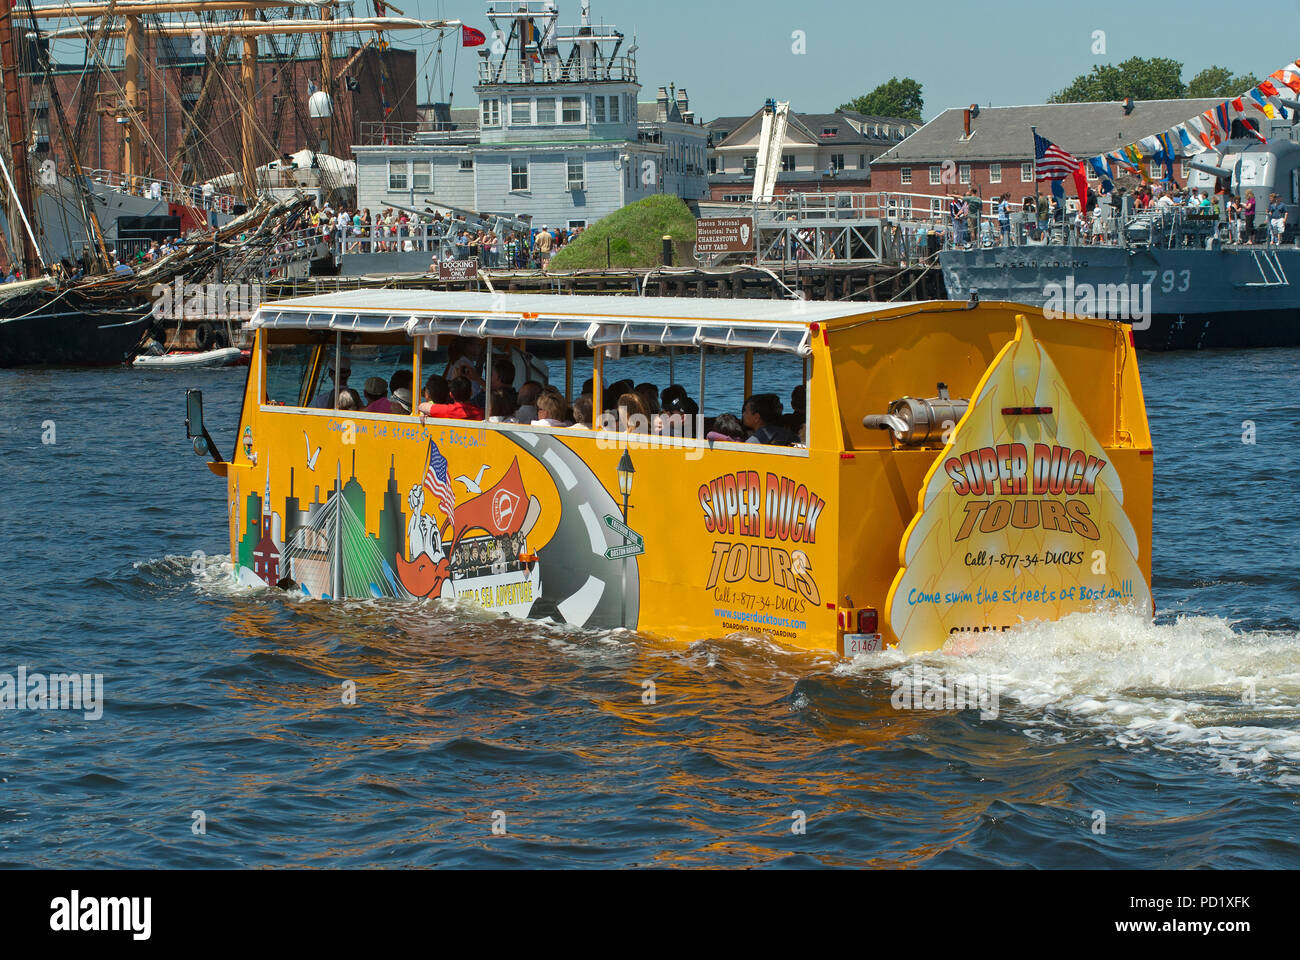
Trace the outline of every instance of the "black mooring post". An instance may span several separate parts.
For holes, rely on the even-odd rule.
[[[663,265],[666,267],[672,267],[672,238],[669,234],[662,238],[663,244]]]

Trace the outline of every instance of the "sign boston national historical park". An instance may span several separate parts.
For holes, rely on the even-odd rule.
[[[701,255],[746,252],[752,251],[754,247],[753,218],[706,218],[697,220],[696,252]]]

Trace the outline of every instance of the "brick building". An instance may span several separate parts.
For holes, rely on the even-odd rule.
[[[782,168],[777,176],[775,193],[865,192],[872,181],[872,166],[875,159],[913,134],[922,124],[908,119],[867,116],[849,111],[824,114],[800,114],[790,110],[782,157]],[[710,200],[722,202],[748,202],[752,194],[764,108],[746,117],[723,117],[706,124],[709,133],[708,174]]]
[[[1008,191],[1017,202],[1034,193],[1032,128],[1080,160],[1124,148],[1148,136],[1161,133],[1224,102],[1221,98],[1137,101],[1127,113],[1123,102],[1090,103],[981,108],[977,111],[949,108],[875,161],[872,172],[872,190],[937,195],[965,192],[971,185],[981,196],[995,196]],[[1174,179],[1183,187],[1189,171],[1185,160],[1174,165]],[[1157,180],[1165,175],[1161,165],[1151,173]],[[1088,167],[1089,182],[1096,183],[1096,174]],[[1067,193],[1073,196],[1073,185],[1067,185]]]
[[[333,119],[311,119],[306,102],[322,75],[319,56],[274,57],[264,40],[257,63],[255,108],[258,133],[256,163],[260,165],[308,146],[318,150],[324,140],[330,152],[345,156],[353,143],[360,142],[362,123],[385,121],[416,121],[416,51],[389,47],[383,50],[367,48],[335,83]],[[171,180],[157,150],[173,158],[187,127],[185,116],[195,109],[210,65],[189,53],[188,39],[183,51],[165,38],[146,36],[140,87],[149,119],[149,143],[144,150],[144,175]],[[78,150],[85,169],[123,170],[125,125],[117,122],[123,73],[120,67],[96,77],[91,72],[88,89],[82,92],[84,66],[60,63],[51,71],[70,131],[75,128],[82,109],[89,109]],[[181,174],[184,182],[197,182],[242,169],[239,104],[243,101],[237,44],[231,44],[229,57],[214,66],[218,72],[208,108],[195,125],[199,131]],[[68,166],[45,75],[29,71],[23,78],[23,94],[30,111],[34,167],[50,157],[63,172]],[[335,71],[341,70],[358,49],[338,47],[334,53]]]

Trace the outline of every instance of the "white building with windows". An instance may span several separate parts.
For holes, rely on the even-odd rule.
[[[459,111],[444,110],[419,125],[386,125],[366,131],[366,142],[356,145],[358,205],[375,213],[385,208],[456,208],[480,213],[531,217],[534,224],[555,227],[585,226],[626,205],[657,193],[673,193],[693,201],[708,196],[704,159],[707,131],[690,116],[684,90],[672,104],[661,89],[661,118],[646,122],[639,118],[635,44],[623,53],[624,36],[612,28],[593,25],[585,0],[579,27],[561,27],[554,3],[512,0],[487,4],[492,33],[479,51],[476,124]]]
[[[872,183],[872,167],[876,158],[905,140],[922,126],[919,122],[905,118],[873,117],[846,110],[828,114],[807,114],[790,111],[775,186],[775,194],[831,192],[866,192]],[[707,124],[707,178],[713,202],[744,203],[751,199],[764,115],[771,107],[766,105],[748,117],[721,117]]]

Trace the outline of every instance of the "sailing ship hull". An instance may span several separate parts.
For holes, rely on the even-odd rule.
[[[1063,245],[1014,247],[944,252],[939,257],[949,298],[966,300],[975,291],[981,300],[1021,302],[1048,309],[1057,304],[1065,315],[1105,315],[1131,323],[1136,347],[1156,351],[1226,348],[1262,348],[1300,345],[1300,250],[1294,246],[1199,249]],[[1127,299],[1129,313],[1106,313],[1100,294],[1111,304],[1121,290]]]
[[[12,316],[0,317],[0,368],[39,365],[62,366],[107,366],[125,363],[129,360],[149,327],[150,315],[148,307],[131,310],[107,310],[69,305],[65,299],[43,305],[32,305],[23,310],[12,311]]]

